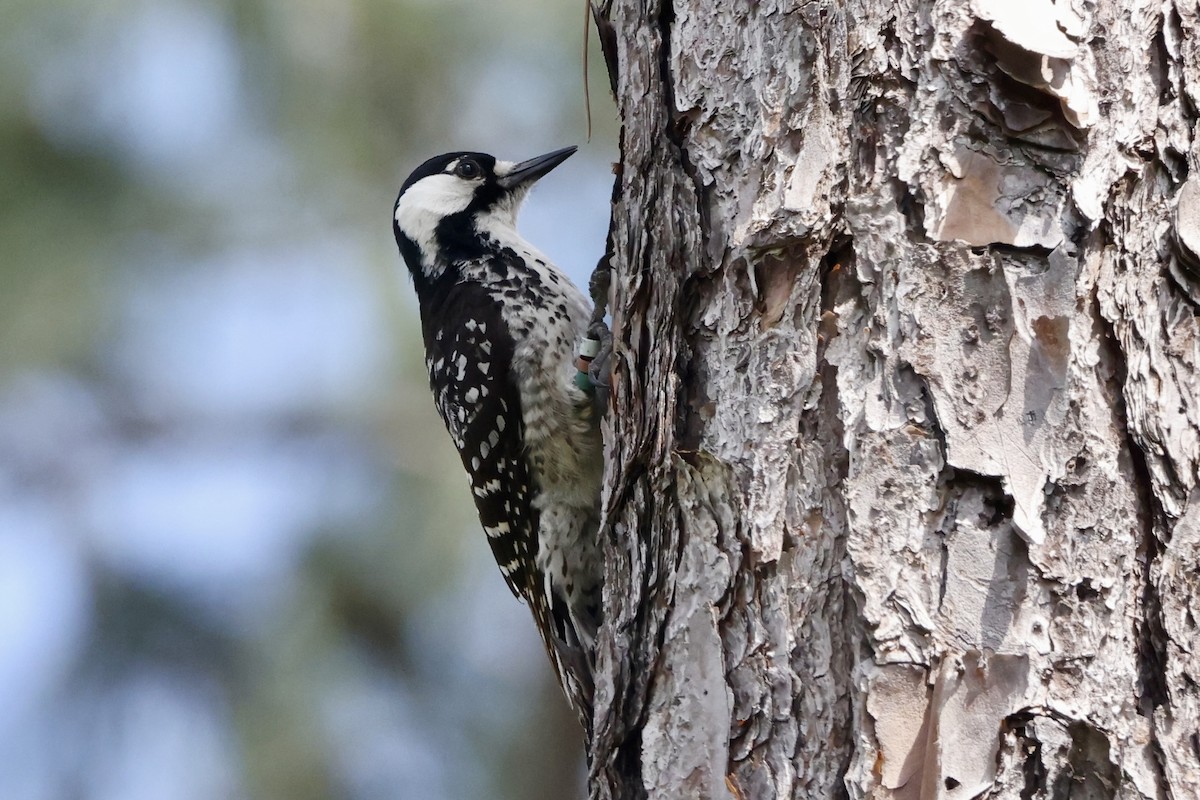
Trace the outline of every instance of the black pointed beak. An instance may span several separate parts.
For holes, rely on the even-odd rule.
[[[525,185],[531,184],[549,172],[577,151],[577,146],[570,146],[565,148],[532,158],[515,165],[511,172],[497,179],[497,183],[504,189],[509,190]]]

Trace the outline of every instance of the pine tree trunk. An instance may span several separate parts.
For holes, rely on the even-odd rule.
[[[1196,123],[1200,100],[1200,13],[1195,0],[888,0],[764,2],[607,0],[596,7],[624,129],[612,237],[615,382],[608,428],[606,625],[600,639],[590,785],[592,798],[1006,798],[1109,797],[1187,800],[1200,797],[1200,489],[1200,356],[1196,317],[1200,208]]]

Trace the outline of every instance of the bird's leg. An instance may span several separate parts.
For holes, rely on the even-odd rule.
[[[576,354],[575,364],[577,371],[575,378],[576,385],[592,397],[593,410],[597,419],[602,419],[607,410],[611,379],[612,336],[602,318],[591,323],[585,336],[580,340]]]
[[[580,358],[579,365],[581,382],[586,382],[593,399],[593,407],[597,419],[602,419],[607,412],[611,385],[612,359],[612,335],[604,320],[608,306],[611,271],[607,252],[599,261],[589,281],[589,293],[593,302],[593,312],[586,336],[580,345]]]
[[[602,419],[607,412],[611,385],[612,357],[613,352],[612,335],[602,318],[590,324],[585,341],[597,341],[598,347],[588,366],[587,372],[589,380],[593,387],[593,406],[598,419]]]

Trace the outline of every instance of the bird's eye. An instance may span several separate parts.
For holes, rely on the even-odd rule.
[[[478,165],[474,161],[468,160],[462,160],[456,166],[454,172],[456,176],[466,179],[473,179],[479,177],[481,171]]]

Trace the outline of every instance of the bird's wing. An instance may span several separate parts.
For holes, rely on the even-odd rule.
[[[467,322],[452,329],[426,330],[427,366],[437,406],[471,480],[471,492],[488,541],[509,589],[528,604],[562,688],[585,726],[589,725],[592,694],[591,668],[574,629],[566,604],[550,591],[537,564],[539,512],[532,502],[538,488],[526,457],[520,393],[513,380],[511,337],[492,327],[505,325],[496,307],[482,292],[474,292],[470,284],[460,284],[446,301],[465,304]]]

